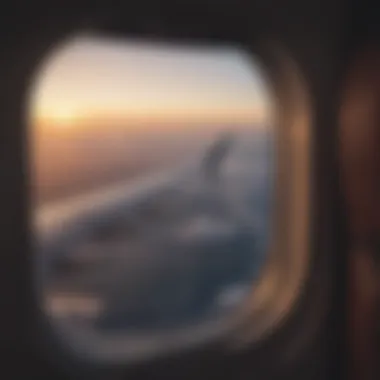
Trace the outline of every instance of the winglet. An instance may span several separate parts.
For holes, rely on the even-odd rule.
[[[213,143],[206,153],[202,160],[201,169],[206,180],[214,182],[218,181],[219,179],[221,167],[224,160],[231,149],[234,138],[233,134],[230,132],[224,132],[220,138]]]

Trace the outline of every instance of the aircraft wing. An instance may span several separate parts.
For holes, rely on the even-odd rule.
[[[137,310],[136,321],[141,320],[142,316],[153,315],[155,320],[160,320],[158,314],[164,310],[185,309],[193,304],[192,310],[200,309],[199,300],[204,298],[207,292],[216,294],[222,283],[229,280],[233,286],[242,279],[250,278],[253,271],[252,251],[255,241],[253,234],[241,227],[231,213],[223,197],[218,197],[214,187],[202,174],[203,166],[196,168],[186,167],[167,173],[161,173],[145,180],[125,183],[95,194],[41,209],[36,215],[37,241],[39,271],[46,281],[44,287],[50,287],[53,293],[57,291],[92,294],[102,297],[107,306],[105,324],[118,325],[117,319],[125,320],[125,315]],[[162,302],[173,302],[173,307],[162,308]],[[63,261],[68,265],[58,268],[55,264]],[[199,282],[194,285],[194,278],[199,278]],[[146,307],[156,307],[154,312]],[[184,315],[192,315],[189,309]],[[168,322],[168,315],[164,319]]]
[[[208,164],[209,157],[214,155],[215,147],[227,145],[223,134],[205,153],[200,162],[200,168],[193,173],[189,165],[178,169],[160,173],[135,181],[128,181],[98,192],[55,204],[45,206],[36,210],[34,224],[38,239],[38,252],[50,251],[61,244],[69,244],[78,239],[79,236],[90,233],[105,224],[110,224],[129,215],[134,215],[141,211],[143,205],[182,186],[190,186],[189,180],[194,181],[205,181],[201,174]],[[222,160],[227,153],[227,148],[223,153],[218,155],[216,167],[220,166]]]

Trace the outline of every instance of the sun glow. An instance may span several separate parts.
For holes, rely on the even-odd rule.
[[[63,129],[71,128],[75,126],[79,120],[79,116],[78,112],[74,109],[69,107],[58,107],[53,110],[47,114],[46,114],[44,118],[52,122],[52,126],[56,128]]]

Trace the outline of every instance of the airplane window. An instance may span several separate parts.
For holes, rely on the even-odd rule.
[[[270,255],[273,231],[274,168],[275,158],[273,107],[270,90],[259,62],[236,46],[187,46],[136,40],[119,40],[102,37],[78,36],[56,49],[45,62],[36,77],[30,101],[31,186],[35,243],[36,285],[42,308],[63,339],[73,346],[92,350],[114,358],[121,352],[124,357],[152,353],[164,347],[175,347],[179,342],[198,341],[229,327],[255,291],[255,284]]]

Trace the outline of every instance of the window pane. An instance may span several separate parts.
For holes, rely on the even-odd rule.
[[[194,331],[209,323],[227,323],[249,299],[268,253],[271,238],[273,191],[274,137],[270,97],[263,75],[253,59],[238,48],[227,46],[182,46],[81,36],[60,47],[45,63],[37,77],[30,104],[33,209],[38,277],[43,308],[65,334],[74,331],[74,340],[80,336],[122,340],[131,346],[148,338],[161,341],[174,332]]]

